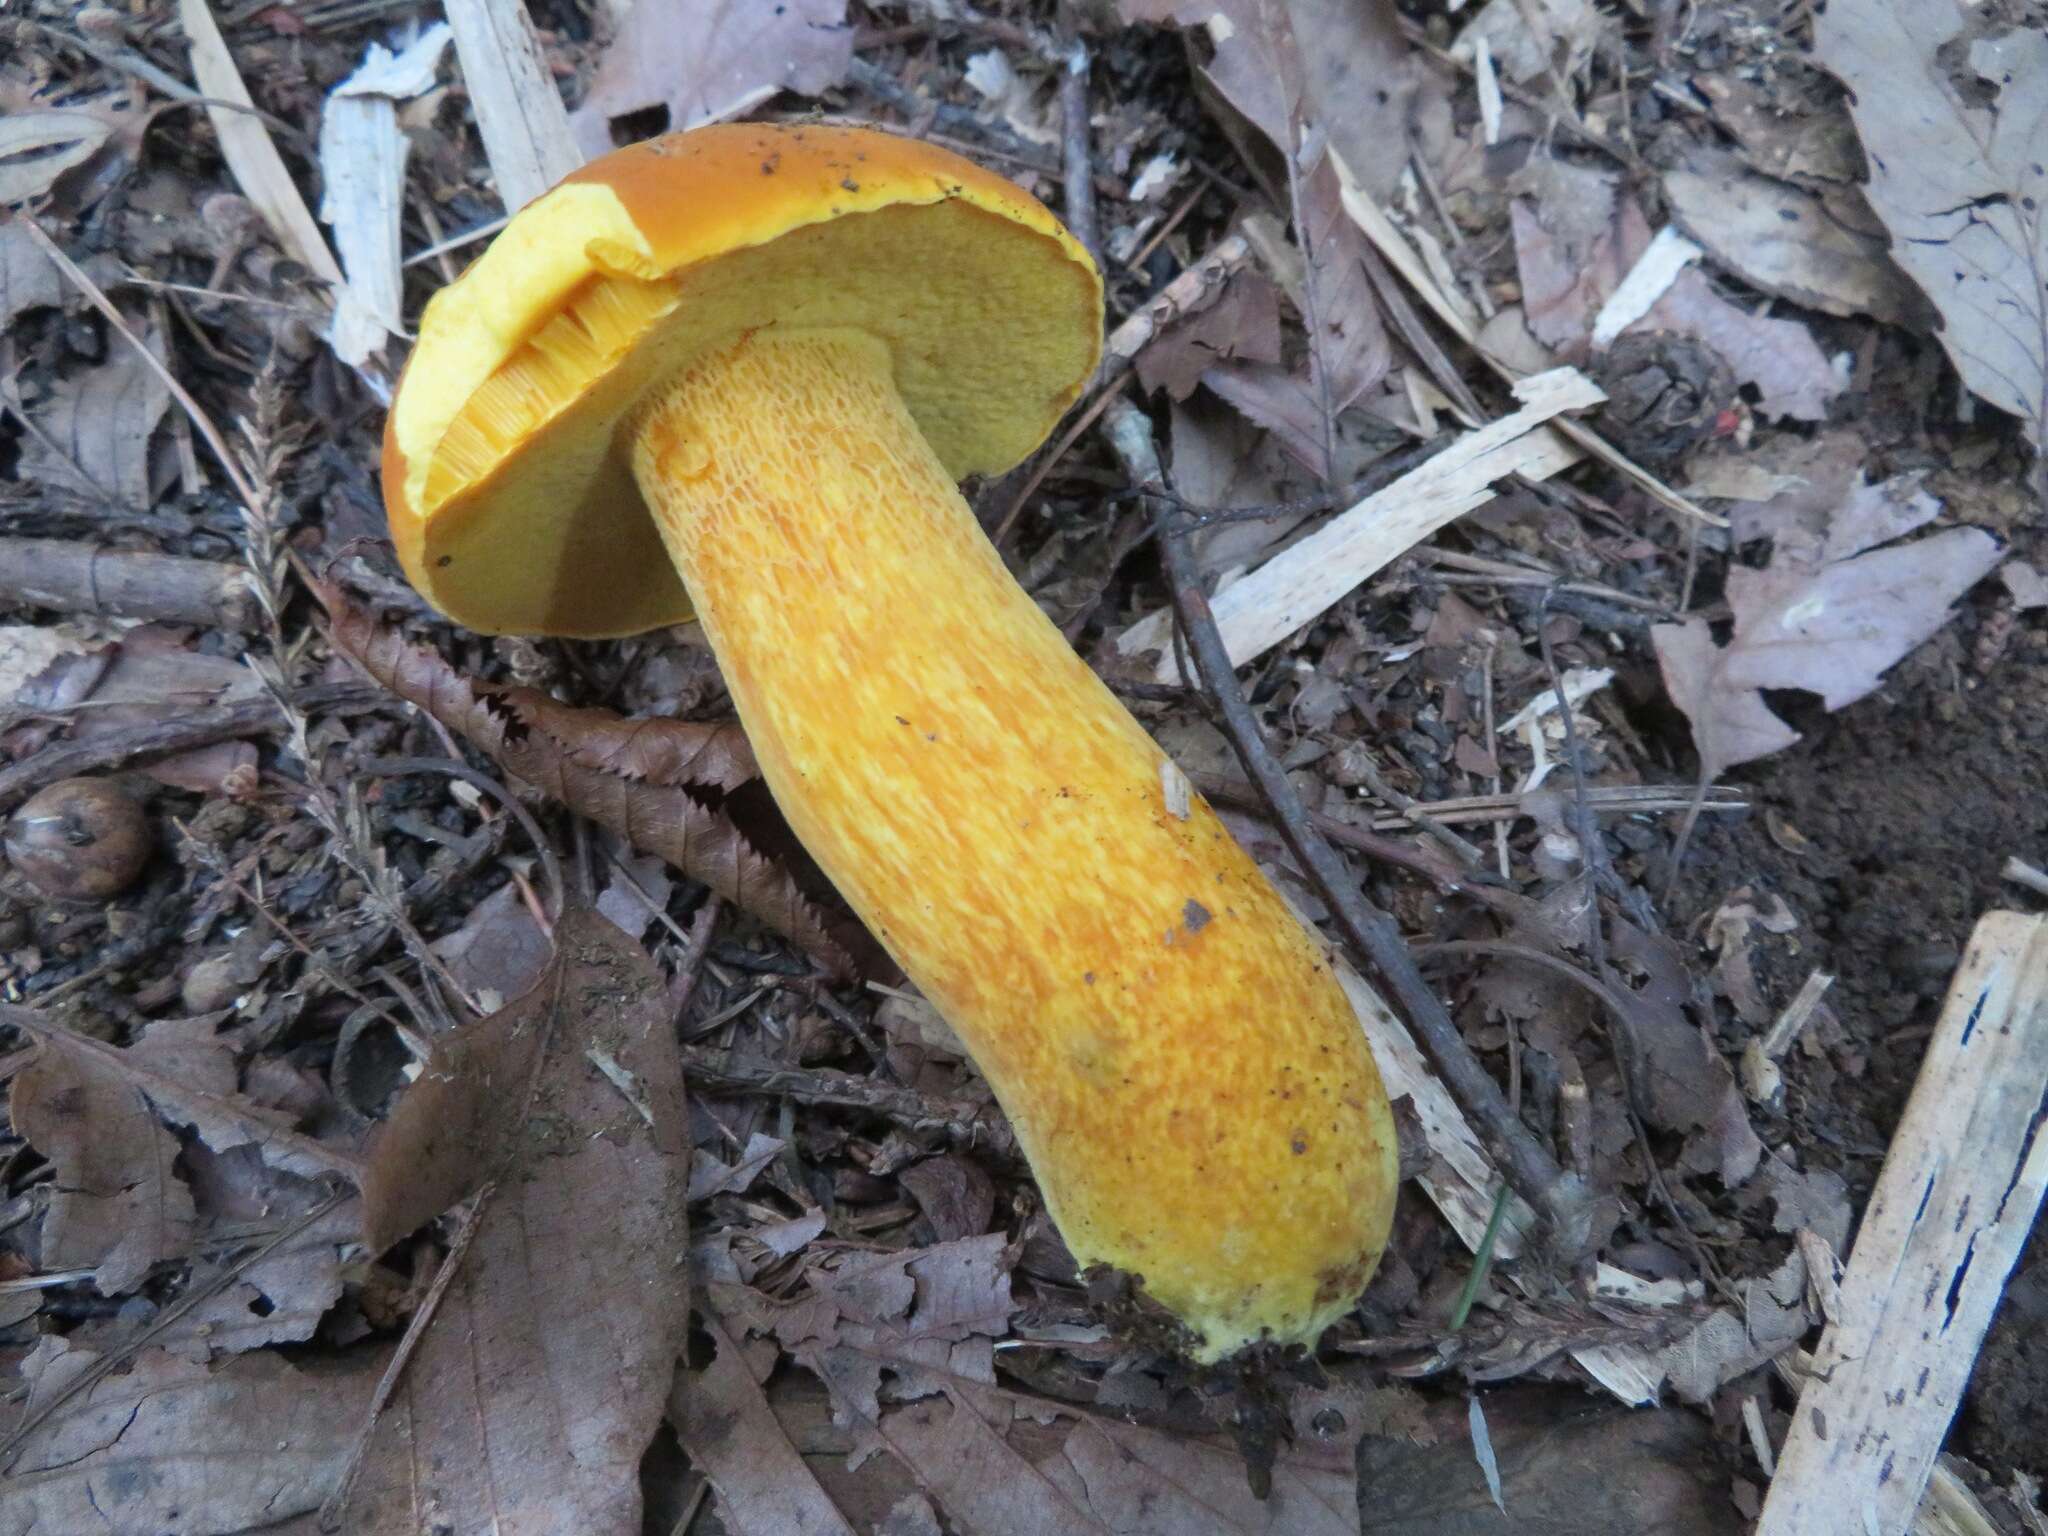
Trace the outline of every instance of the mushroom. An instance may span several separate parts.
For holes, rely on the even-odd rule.
[[[951,153],[870,129],[729,124],[648,141],[599,158],[519,213],[469,271],[430,301],[386,427],[383,480],[395,543],[415,587],[449,616],[479,631],[614,637],[695,617],[704,628],[779,807],[817,862],[961,1038],[997,1093],[1075,1259],[1125,1270],[1187,1328],[1190,1354],[1209,1362],[1254,1341],[1309,1342],[1355,1301],[1385,1246],[1396,1182],[1396,1132],[1370,1053],[1324,952],[1200,798],[1168,804],[1167,758],[1011,577],[956,488],[961,475],[1007,470],[1039,444],[1093,376],[1101,343],[1101,280],[1089,256],[1038,202]]]

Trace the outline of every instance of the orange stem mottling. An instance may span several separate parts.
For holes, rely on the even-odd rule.
[[[1161,790],[1166,757],[1012,579],[898,397],[883,346],[854,332],[760,333],[695,365],[647,408],[636,428],[633,470],[715,650],[772,792],[809,851],[965,1042],[997,1092],[1075,1258],[1132,1272],[1197,1335],[1196,1356],[1210,1360],[1254,1339],[1309,1340],[1353,1301],[1378,1261],[1390,1220],[1397,1173],[1392,1116],[1360,1029],[1322,951],[1204,802],[1177,818]]]

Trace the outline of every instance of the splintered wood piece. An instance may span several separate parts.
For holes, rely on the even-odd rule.
[[[543,58],[522,0],[447,0],[445,9],[488,160],[507,213],[514,213],[583,164],[559,90]]]
[[[1306,625],[1422,540],[1493,496],[1496,483],[1516,475],[1542,480],[1577,462],[1581,453],[1553,430],[1563,412],[1596,406],[1606,398],[1591,380],[1573,369],[1561,367],[1517,384],[1520,410],[1472,432],[1404,476],[1366,498],[1219,593],[1211,601],[1217,624],[1234,665],[1244,665]],[[1173,645],[1171,612],[1163,608],[1128,627],[1115,641],[1121,655],[1160,652],[1155,675],[1161,683],[1182,681]]]
[[[1840,1316],[1823,1333],[1766,1501],[1757,1536],[1800,1536],[1823,1529],[1891,1536],[1909,1530],[1990,1321],[2048,1186],[2048,1130],[2040,1123],[2048,1091],[2048,919],[1994,911],[1980,920],[1956,974],[1864,1219],[1841,1286]]]

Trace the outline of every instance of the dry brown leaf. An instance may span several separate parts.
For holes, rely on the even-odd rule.
[[[1454,55],[1469,60],[1475,55],[1479,39],[1484,38],[1500,72],[1519,84],[1533,81],[1555,70],[1562,79],[1575,75],[1583,66],[1601,37],[1605,20],[1590,0],[1489,0],[1463,29],[1453,49]]]
[[[131,510],[148,509],[155,500],[150,451],[151,438],[169,408],[170,394],[158,371],[131,347],[122,346],[101,364],[62,376],[29,413],[38,430],[24,440],[19,474],[83,499]],[[152,328],[143,339],[160,363],[163,341]]]
[[[2002,551],[1991,536],[1977,529],[1954,528],[1902,545],[1871,547],[1925,522],[1939,508],[1912,482],[1877,488],[1862,486],[1842,505],[1818,547],[1786,541],[1763,570],[1736,564],[1727,575],[1727,597],[1735,623],[1728,645],[1716,645],[1705,620],[1653,627],[1652,635],[1667,691],[1691,723],[1706,777],[1788,747],[1800,738],[1765,704],[1761,689],[1796,689],[1817,694],[1832,712],[1876,690],[1884,672],[1949,621],[1951,604],[1997,565]]]
[[[1760,1190],[1774,1201],[1772,1228],[1789,1236],[1803,1229],[1815,1232],[1837,1253],[1847,1249],[1852,1223],[1853,1207],[1846,1182],[1837,1172],[1817,1167],[1802,1171],[1774,1156],[1759,1181]]]
[[[1687,1168],[1714,1175],[1731,1188],[1746,1181],[1755,1170],[1764,1150],[1748,1119],[1747,1106],[1728,1061],[1684,1011],[1692,980],[1683,953],[1674,941],[1617,919],[1610,924],[1613,958],[1640,980],[1633,993],[1628,1044],[1637,1061],[1645,1117],[1654,1127],[1687,1136],[1681,1156]]]
[[[773,1334],[828,1386],[837,1423],[851,1432],[857,1460],[884,1451],[896,1457],[961,1536],[1107,1536],[1108,1532],[1299,1533],[1303,1536],[1339,1536],[1357,1529],[1349,1446],[1369,1425],[1363,1416],[1335,1444],[1312,1422],[1328,1403],[1318,1395],[1305,1395],[1294,1444],[1283,1450],[1274,1469],[1272,1497],[1262,1501],[1249,1490],[1241,1452],[1224,1437],[1179,1437],[1018,1393],[996,1384],[992,1348],[1014,1309],[1004,1236],[999,1233],[891,1255],[857,1256],[807,1272],[810,1293],[782,1304],[740,1285],[711,1285],[729,1338],[745,1329]]]
[[[780,1155],[787,1145],[783,1140],[755,1131],[734,1163],[728,1165],[703,1149],[694,1150],[688,1184],[687,1198],[692,1204],[719,1194],[743,1194],[775,1158]]]
[[[823,918],[786,871],[754,850],[706,791],[729,792],[759,775],[751,750],[740,727],[621,716],[605,710],[568,708],[535,689],[476,683],[461,675],[433,650],[412,645],[326,583],[313,588],[329,615],[333,642],[377,680],[462,735],[512,773],[646,852],[657,855],[795,942],[836,975],[852,968],[847,952],[828,931]]]
[[[1561,1387],[1518,1387],[1484,1396],[1487,1431],[1498,1464],[1506,1516],[1496,1506],[1462,1424],[1428,1445],[1381,1437],[1365,1442],[1358,1461],[1360,1529],[1368,1536],[1515,1536],[1570,1532],[1574,1536],[1736,1536],[1745,1525],[1727,1494],[1726,1477],[1713,1469],[1712,1432],[1698,1416],[1677,1410],[1621,1411],[1591,1408],[1582,1394]],[[1466,1410],[1446,1404],[1444,1413],[1464,1420]]]
[[[682,1447],[719,1493],[728,1528],[737,1536],[854,1536],[854,1530],[810,1471],[770,1406],[761,1384],[780,1355],[771,1347],[758,1351],[759,1367],[714,1314],[702,1315],[715,1353],[703,1369],[678,1376],[669,1411]]]
[[[455,930],[434,941],[433,947],[456,984],[471,998],[495,993],[495,1000],[483,1005],[493,1010],[507,999],[523,995],[537,982],[553,954],[553,944],[516,885],[507,883],[480,902]]]
[[[1943,315],[1942,341],[1966,386],[1996,407],[2020,417],[2038,448],[2048,439],[2048,151],[2048,31],[2016,30],[1959,43],[1976,20],[1962,7],[1943,0],[1836,0],[1815,17],[1814,57],[1852,91],[1850,110],[1870,163],[1869,202],[1892,233],[1894,257]]]
[[[329,1173],[360,1183],[363,1162],[352,1150],[324,1143],[293,1128],[291,1117],[235,1092],[232,1063],[223,1074],[219,1050],[210,1037],[221,1016],[161,1021],[150,1026],[139,1044],[126,1050],[71,1031],[39,1011],[0,1002],[0,1023],[21,1029],[51,1055],[77,1065],[81,1072],[109,1074],[148,1102],[163,1120],[192,1127],[207,1146],[220,1150],[252,1144],[270,1166],[311,1178]],[[163,1044],[151,1046],[161,1031]]]
[[[28,110],[0,115],[0,206],[10,206],[44,194],[67,171],[89,160],[113,134],[113,125],[98,115],[82,111]]]
[[[56,1175],[42,1230],[42,1265],[49,1270],[93,1269],[96,1287],[107,1296],[134,1291],[153,1265],[187,1251],[197,1226],[191,1192],[172,1167],[180,1149],[145,1092],[103,1054],[65,1048],[70,1036],[46,1037],[36,1057],[18,1076],[12,1088],[11,1113],[15,1129],[50,1162]],[[155,1023],[123,1057],[158,1072],[179,1075],[216,1093],[232,1093],[236,1071],[231,1057],[214,1033],[217,1019],[201,1018]]]
[[[1633,198],[1615,197],[1611,177],[1559,165],[1548,169],[1540,181],[1549,196],[1515,199],[1510,209],[1527,323],[1536,337],[1569,357],[1583,355],[1598,311],[1650,244],[1652,232]],[[1765,415],[1820,421],[1845,386],[1805,327],[1793,321],[1756,316],[1722,298],[1705,275],[1690,266],[1678,274],[1661,298],[1626,333],[1665,331],[1693,338],[1723,357],[1740,381],[1758,390],[1758,411]]]
[[[1299,206],[1294,209],[1297,235],[1304,243],[1312,273],[1299,299],[1304,323],[1311,326],[1311,366],[1327,370],[1330,410],[1340,413],[1383,377],[1391,363],[1391,345],[1361,259],[1365,237],[1343,209],[1340,179],[1328,154],[1320,150],[1298,171]],[[1122,13],[1131,21],[1165,22],[1204,30],[1215,51],[1202,72],[1224,99],[1283,155],[1299,157],[1308,125],[1303,62],[1287,7],[1271,0],[1123,0]],[[1321,386],[1314,386],[1317,420],[1314,442],[1321,444]],[[1324,455],[1317,446],[1313,462],[1319,465]]]
[[[0,221],[0,332],[4,332],[18,314],[34,308],[61,305],[66,289],[54,263],[17,220]]]
[[[1665,175],[1663,185],[1675,222],[1722,265],[1759,290],[1838,317],[1864,313],[1894,324],[1913,324],[1923,312],[1925,304],[1890,258],[1884,238],[1837,220],[1819,195],[1745,169],[1729,157],[1711,157]]]
[[[209,1368],[152,1349],[122,1373],[108,1375],[62,1406],[32,1432],[5,1469],[4,1497],[0,1497],[0,1536],[96,1532],[117,1536],[219,1536],[261,1529],[317,1508],[343,1464],[385,1359],[384,1350],[358,1352],[299,1368],[270,1353],[252,1353]],[[29,1392],[23,1413],[32,1414],[99,1360],[94,1352],[53,1337],[40,1340],[20,1367]]]
[[[605,54],[584,103],[569,118],[583,153],[597,155],[612,148],[610,120],[661,105],[667,109],[669,131],[679,131],[734,116],[785,90],[813,97],[841,83],[852,58],[853,31],[846,25],[845,0],[638,0]]]
[[[196,1360],[282,1343],[308,1340],[343,1291],[344,1253],[352,1255],[362,1217],[353,1199],[334,1204],[328,1187],[265,1164],[258,1149],[248,1143],[219,1153],[198,1142],[183,1151],[202,1234],[298,1229],[181,1317],[170,1331],[157,1336],[155,1343]],[[208,1277],[202,1268],[192,1280],[195,1287],[205,1286]],[[324,1206],[329,1207],[309,1223],[305,1219]]]
[[[1310,382],[1277,365],[1240,363],[1213,367],[1203,376],[1206,387],[1256,425],[1272,433],[1291,458],[1319,479],[1325,475],[1327,457],[1323,441],[1321,400]]]
[[[1323,126],[1347,167],[1375,199],[1384,199],[1393,192],[1409,160],[1408,114],[1415,91],[1411,49],[1401,31],[1401,17],[1391,0],[1283,0],[1302,59],[1308,115]]]
[[[955,1153],[947,1153],[918,1162],[902,1170],[897,1178],[922,1211],[939,1243],[986,1234],[991,1226],[996,1200],[995,1183],[975,1161]]]
[[[1820,1320],[1807,1304],[1807,1269],[1796,1247],[1775,1270],[1757,1278],[1735,1282],[1741,1309],[1720,1307],[1658,1354],[1657,1362],[1672,1391],[1687,1403],[1708,1404],[1722,1385],[1793,1348]]]
[[[1215,304],[1168,324],[1138,355],[1134,363],[1141,382],[1148,391],[1166,390],[1174,401],[1184,401],[1193,393],[1210,367],[1236,362],[1277,365],[1282,357],[1277,289],[1262,274],[1248,270],[1235,275]]]
[[[1853,126],[1843,111],[1785,112],[1779,92],[1766,83],[1744,79],[1732,70],[1693,74],[1690,84],[1707,102],[1717,124],[1732,137],[1744,158],[1760,172],[1804,184],[1849,182],[1863,174],[1863,159]]]
[[[372,1439],[362,1491],[348,1507],[353,1529],[518,1535],[636,1536],[642,1525],[637,1467],[661,1417],[687,1327],[689,1301],[683,1182],[686,1141],[681,1070],[664,982],[644,953],[593,912],[571,910],[557,923],[557,957],[537,987],[502,1011],[444,1037],[376,1141],[363,1187],[365,1244],[377,1252],[488,1182],[467,1253]]]
[[[1271,1497],[1261,1501],[1249,1489],[1242,1454],[1227,1438],[1176,1436],[1009,1390],[996,1383],[992,1349],[1014,1310],[1004,1235],[996,1233],[889,1255],[847,1255],[807,1271],[808,1293],[781,1303],[747,1287],[715,1280],[708,1286],[727,1340],[751,1332],[772,1334],[828,1386],[837,1424],[851,1432],[856,1463],[878,1452],[893,1454],[961,1536],[1107,1536],[1108,1532],[1295,1533],[1335,1536],[1357,1530],[1350,1447],[1376,1424],[1368,1393],[1303,1393],[1294,1405],[1296,1438],[1277,1458]],[[1336,1428],[1325,1409],[1343,1404]]]

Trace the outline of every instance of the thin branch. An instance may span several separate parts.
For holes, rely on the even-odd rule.
[[[1388,984],[1446,1084],[1488,1144],[1517,1192],[1546,1219],[1558,1251],[1576,1255],[1590,1241],[1594,1225],[1594,1198],[1581,1181],[1567,1172],[1511,1111],[1501,1091],[1460,1034],[1443,1003],[1426,982],[1392,918],[1368,900],[1341,859],[1318,832],[1267,744],[1240,686],[1199,580],[1187,532],[1161,503],[1155,507],[1158,537],[1176,614],[1197,674],[1216,700],[1226,730],[1249,777],[1265,795],[1285,840],[1310,876],[1346,939]],[[1163,482],[1149,422],[1135,407],[1124,406],[1111,415],[1109,439],[1133,480],[1147,487]]]
[[[245,505],[253,508],[260,499],[243,468],[208,414],[134,332],[96,283],[74,263],[33,217],[20,216],[8,222],[17,222],[60,271],[157,375],[208,443]]]
[[[1063,119],[1063,209],[1068,230],[1100,265],[1102,252],[1093,178],[1089,99],[1090,54],[1078,36],[1067,43],[1060,65],[1059,96]]]
[[[462,1266],[497,1187],[496,1180],[484,1184],[470,1204],[448,1252],[377,1385],[362,1426],[336,1484],[317,1512],[321,1531],[340,1530],[341,1518],[366,1454],[377,1424]]]

